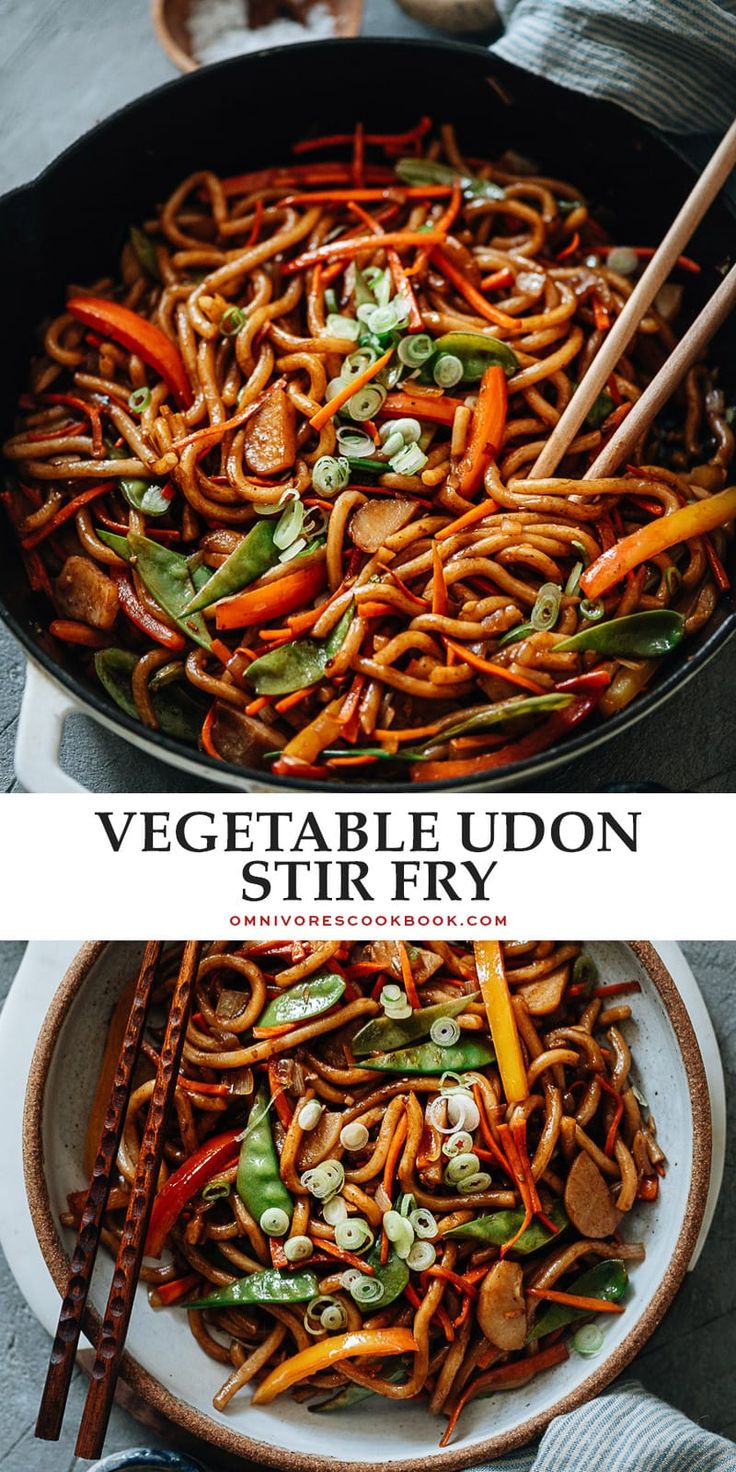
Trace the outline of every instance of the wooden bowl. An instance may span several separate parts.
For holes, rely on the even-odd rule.
[[[154,30],[160,45],[181,72],[195,71],[201,64],[192,54],[188,25],[190,9],[190,0],[152,0],[151,12]],[[334,36],[341,38],[355,36],[360,32],[363,10],[363,0],[325,0],[334,18]],[[264,28],[264,46],[268,45],[268,28]]]
[[[437,1448],[437,1424],[424,1405],[360,1403],[345,1416],[317,1416],[286,1396],[265,1407],[252,1407],[245,1396],[236,1398],[223,1416],[213,1411],[210,1399],[223,1377],[222,1367],[207,1359],[189,1333],[184,1314],[152,1312],[142,1286],[138,1290],[121,1373],[129,1388],[157,1414],[216,1449],[213,1466],[226,1454],[292,1472],[377,1472],[451,1472],[505,1455],[541,1434],[552,1418],[572,1410],[602,1391],[639,1352],[668,1309],[686,1271],[697,1240],[707,1197],[711,1155],[710,1109],[706,1078],[697,1040],[679,992],[656,951],[649,943],[595,942],[587,947],[608,981],[639,980],[641,987],[627,1031],[633,1044],[636,1078],[651,1104],[669,1166],[656,1202],[638,1205],[627,1218],[626,1237],[646,1242],[646,1260],[632,1265],[630,1294],[625,1313],[605,1325],[605,1346],[594,1362],[575,1355],[520,1388],[488,1401],[480,1399],[467,1407],[454,1443],[445,1451]],[[68,1272],[71,1234],[59,1225],[68,1192],[85,1188],[83,1150],[86,1125],[102,1056],[110,1013],[140,958],[142,942],[88,943],[78,954],[61,983],[43,1025],[31,1067],[25,1107],[23,1150],[29,1205],[42,1252],[58,1290],[63,1292]],[[84,1330],[95,1343],[112,1269],[110,1256],[101,1250]]]

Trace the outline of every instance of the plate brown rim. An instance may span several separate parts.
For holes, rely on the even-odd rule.
[[[585,1380],[543,1412],[526,1418],[510,1431],[475,1442],[472,1446],[438,1452],[431,1457],[431,1467],[450,1472],[514,1451],[545,1430],[552,1419],[570,1412],[602,1392],[631,1362],[664,1317],[682,1281],[697,1240],[704,1213],[710,1173],[711,1147],[710,1104],[705,1070],[695,1032],[677,986],[652,943],[631,940],[628,944],[659,994],[678,1041],[688,1085],[693,1133],[690,1182],[682,1226],[667,1269],[651,1300],[620,1345]],[[23,1163],[30,1213],[42,1253],[60,1296],[65,1290],[70,1260],[60,1238],[51,1209],[43,1157],[43,1116],[46,1080],[60,1030],[93,965],[112,942],[86,942],[71,962],[54,996],[41,1029],[30,1068],[23,1115]],[[127,1385],[157,1412],[212,1447],[288,1472],[324,1472],[324,1467],[349,1468],[349,1472],[375,1472],[375,1462],[353,1461],[279,1448],[222,1425],[179,1399],[126,1352],[120,1372]],[[388,1465],[390,1472],[426,1472],[427,1456],[394,1459]],[[100,1325],[96,1310],[88,1308],[83,1331],[94,1345]]]

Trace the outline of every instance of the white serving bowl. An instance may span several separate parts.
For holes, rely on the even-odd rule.
[[[625,1028],[634,1053],[635,1075],[651,1107],[669,1165],[657,1201],[636,1208],[625,1218],[625,1236],[646,1242],[646,1261],[634,1265],[626,1311],[605,1321],[605,1347],[593,1361],[572,1353],[568,1361],[539,1375],[525,1387],[471,1403],[464,1412],[453,1443],[442,1452],[437,1445],[441,1424],[421,1405],[366,1400],[345,1414],[315,1415],[286,1396],[265,1407],[251,1407],[247,1394],[235,1398],[223,1416],[213,1410],[212,1398],[223,1378],[223,1368],[205,1357],[190,1334],[184,1313],[151,1311],[143,1288],[138,1288],[122,1374],[135,1393],[166,1418],[222,1451],[296,1472],[319,1472],[331,1463],[362,1472],[389,1465],[391,1472],[425,1472],[428,1464],[445,1472],[504,1454],[540,1433],[550,1420],[600,1392],[634,1357],[662,1318],[682,1280],[697,1238],[707,1196],[711,1154],[710,1115],[706,1079],[697,1041],[678,990],[655,950],[647,943],[606,942],[587,946],[607,983],[637,978],[643,989],[633,999],[634,1019]],[[30,1208],[45,1260],[60,1292],[65,1287],[71,1234],[59,1226],[68,1193],[86,1188],[83,1161],[84,1136],[112,1008],[140,959],[142,942],[88,943],[78,954],[57,990],[39,1038],[29,1079],[24,1122],[24,1160]],[[93,1341],[107,1293],[112,1263],[103,1249],[92,1287],[86,1332]]]

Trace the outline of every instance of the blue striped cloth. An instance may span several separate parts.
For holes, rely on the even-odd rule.
[[[723,133],[736,115],[736,0],[578,0],[495,0],[504,33],[490,49],[505,60],[569,88],[619,104],[661,131],[678,134]]]
[[[645,1391],[638,1382],[627,1382],[602,1395],[573,1412],[553,1420],[538,1445],[525,1448],[513,1455],[476,1468],[473,1472],[736,1472],[736,1446],[695,1424],[682,1414]]]

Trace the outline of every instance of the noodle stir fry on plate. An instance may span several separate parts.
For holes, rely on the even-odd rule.
[[[636,1006],[637,981],[608,984],[578,943],[550,942],[427,943],[309,944],[270,941],[242,945],[212,944],[200,965],[159,1189],[153,1207],[143,1272],[153,1307],[188,1313],[190,1329],[205,1353],[223,1366],[223,1383],[213,1402],[220,1412],[248,1384],[258,1405],[288,1391],[322,1412],[336,1412],[371,1393],[393,1400],[424,1397],[433,1413],[447,1416],[446,1444],[467,1401],[522,1384],[575,1353],[594,1356],[602,1347],[610,1315],[624,1313],[629,1265],[644,1258],[644,1246],[628,1239],[624,1220],[635,1204],[655,1201],[665,1166],[653,1119],[633,1079],[626,1024]],[[154,1016],[132,1094],[105,1229],[105,1242],[115,1250],[135,1169],[161,1034]],[[93,1154],[130,997],[128,990],[117,1008],[87,1135]],[[164,966],[158,1002],[164,1004],[177,972],[177,950]],[[82,1195],[70,1198],[68,1222],[77,1222]]]
[[[224,179],[207,170],[187,177],[152,219],[130,229],[117,277],[70,289],[65,309],[47,325],[6,456],[14,471],[3,496],[34,588],[49,600],[51,639],[71,649],[126,714],[239,766],[292,776],[453,781],[532,758],[581,725],[614,715],[638,696],[669,652],[708,621],[727,582],[724,560],[736,489],[727,485],[735,441],[715,371],[700,363],[620,475],[582,481],[584,472],[671,350],[694,262],[682,257],[552,479],[531,479],[532,465],[630,293],[650,249],[611,240],[570,182],[535,175],[515,156],[489,162],[461,155],[453,131],[422,120],[409,134],[319,138],[295,146],[293,163]]]

